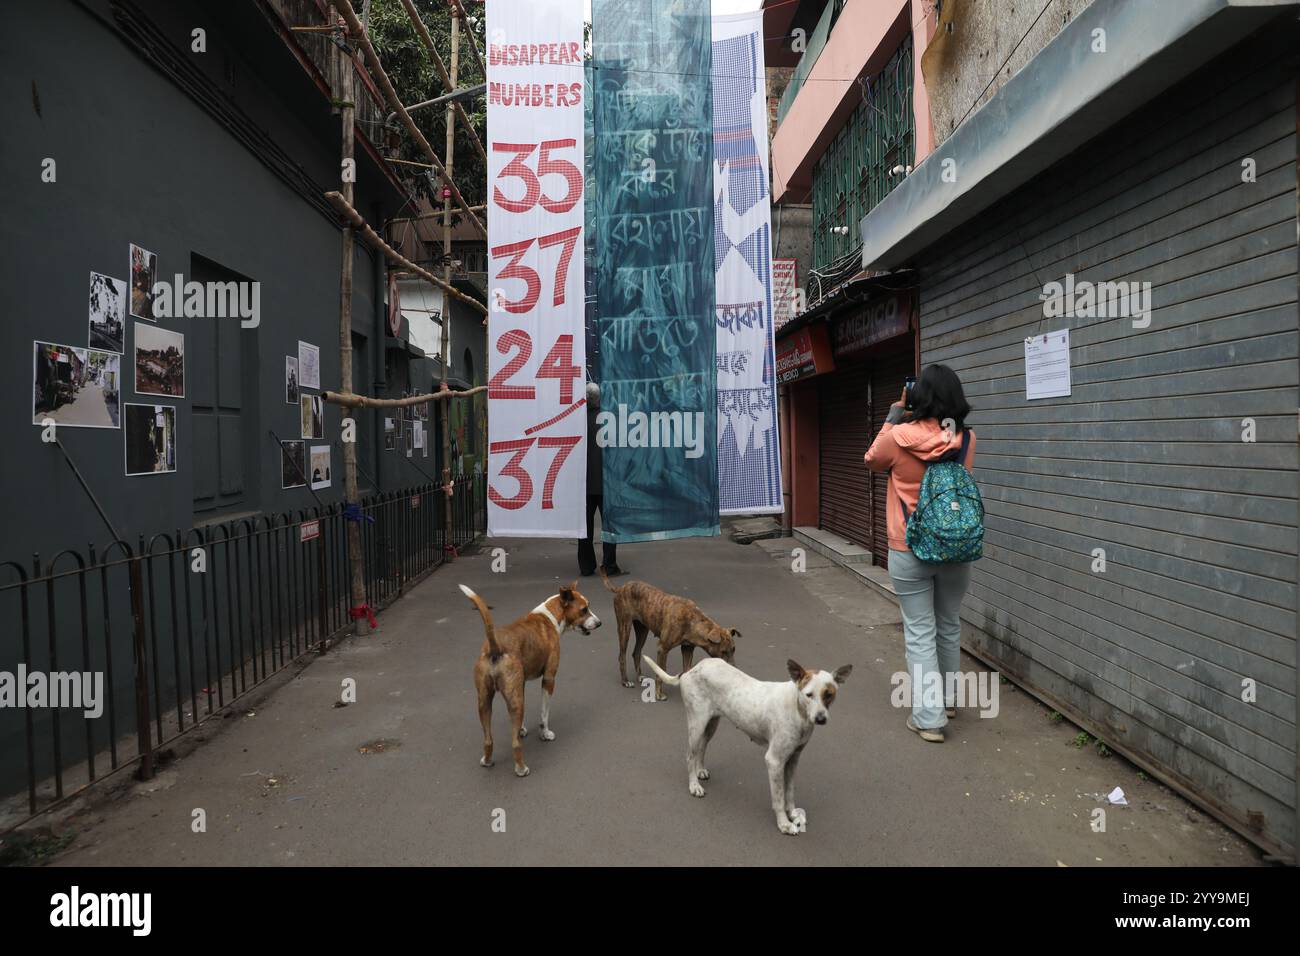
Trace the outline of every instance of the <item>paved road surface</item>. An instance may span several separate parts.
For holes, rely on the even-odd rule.
[[[117,424],[106,400],[102,388],[93,384],[87,384],[78,390],[72,402],[63,405],[51,412],[41,413],[40,418],[49,417],[61,424],[116,428]]]
[[[679,698],[651,704],[618,682],[612,602],[597,580],[583,587],[606,625],[592,635],[566,634],[551,723],[559,739],[545,744],[532,732],[524,744],[532,775],[518,780],[510,770],[506,714],[497,700],[498,766],[483,770],[471,668],[483,637],[478,616],[455,587],[464,581],[486,596],[502,620],[529,610],[575,574],[572,543],[510,541],[508,573],[493,574],[486,551],[442,569],[383,615],[378,634],[347,642],[258,703],[203,734],[212,738],[151,781],[74,817],[80,831],[62,864],[1023,864],[1049,867],[1140,864],[1251,864],[1258,856],[1249,846],[1125,762],[1071,745],[1077,729],[1048,719],[1048,709],[1004,684],[999,718],[960,717],[943,746],[925,743],[904,728],[905,713],[890,706],[890,675],[904,666],[896,608],[813,554],[807,574],[792,574],[781,541],[742,546],[720,537],[622,547],[619,557],[634,575],[694,598],[721,623],[742,630],[737,665],[761,679],[784,679],[786,657],[823,668],[854,664],[827,726],[818,728],[798,769],[798,802],[809,814],[806,834],[782,836],[773,823],[761,750],[724,721],[709,752],[708,797],[688,796],[684,768],[685,727]],[[1106,833],[1092,832],[1089,814],[1119,784],[1132,805],[1108,810]],[[357,679],[358,703],[336,708],[342,680]],[[530,683],[527,724],[536,728],[541,689]],[[207,833],[191,832],[193,809],[206,810]]]

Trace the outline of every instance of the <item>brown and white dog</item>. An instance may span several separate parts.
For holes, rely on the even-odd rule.
[[[527,681],[542,678],[541,737],[545,741],[555,740],[555,734],[549,729],[549,707],[560,659],[560,635],[571,626],[586,634],[601,626],[601,621],[591,610],[585,597],[577,589],[575,584],[567,586],[522,617],[499,631],[495,630],[490,610],[479,595],[465,585],[458,586],[477,608],[484,622],[486,638],[474,668],[474,678],[478,699],[478,710],[484,735],[482,766],[489,767],[493,765],[492,707],[495,694],[500,692],[505,699],[512,726],[512,747],[516,776],[524,777],[530,772],[524,762],[521,740],[528,733],[524,723],[525,685]]]
[[[683,673],[691,669],[695,648],[702,648],[708,655],[732,662],[735,655],[735,639],[742,635],[736,628],[723,628],[706,615],[692,600],[665,592],[641,581],[632,581],[615,589],[602,570],[601,575],[607,589],[613,593],[619,641],[618,659],[621,681],[625,687],[639,686],[643,679],[641,669],[642,648],[650,631],[658,638],[657,660],[660,668],[666,667],[668,654],[675,647],[681,647]],[[633,657],[637,680],[635,685],[627,677],[626,655],[629,638],[634,630],[636,635]],[[656,700],[666,700],[662,680],[656,679]]]
[[[789,682],[765,682],[754,679],[721,660],[705,660],[696,668],[677,677],[667,674],[647,657],[646,662],[659,678],[672,686],[679,685],[686,713],[688,734],[688,790],[694,797],[706,796],[700,781],[710,778],[703,764],[706,748],[723,716],[758,744],[765,746],[772,807],[780,832],[793,835],[806,831],[807,818],[804,810],[795,806],[794,777],[799,759],[816,726],[826,724],[838,689],[853,669],[847,664],[833,672],[806,669],[793,660],[787,661]]]

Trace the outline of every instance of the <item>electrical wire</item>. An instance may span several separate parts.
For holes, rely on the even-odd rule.
[[[959,121],[953,126],[954,130],[960,126],[976,107],[1013,56],[1047,10],[1053,4],[1055,0],[1047,0],[1043,7],[1003,62],[990,78],[988,82]]]

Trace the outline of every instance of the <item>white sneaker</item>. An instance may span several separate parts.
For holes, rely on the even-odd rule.
[[[943,731],[940,729],[929,729],[921,728],[915,724],[913,718],[909,716],[906,723],[908,729],[917,733],[923,740],[940,743],[944,742],[945,738]]]

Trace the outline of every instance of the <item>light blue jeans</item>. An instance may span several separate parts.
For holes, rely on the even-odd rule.
[[[952,695],[956,678],[947,676],[960,670],[960,607],[970,579],[970,563],[941,564],[922,562],[910,552],[890,549],[888,572],[899,600],[903,619],[906,655],[911,686],[913,720],[922,729],[939,729],[948,722],[944,710],[935,699],[925,700],[924,688],[938,679],[942,681],[945,705],[953,706]]]

